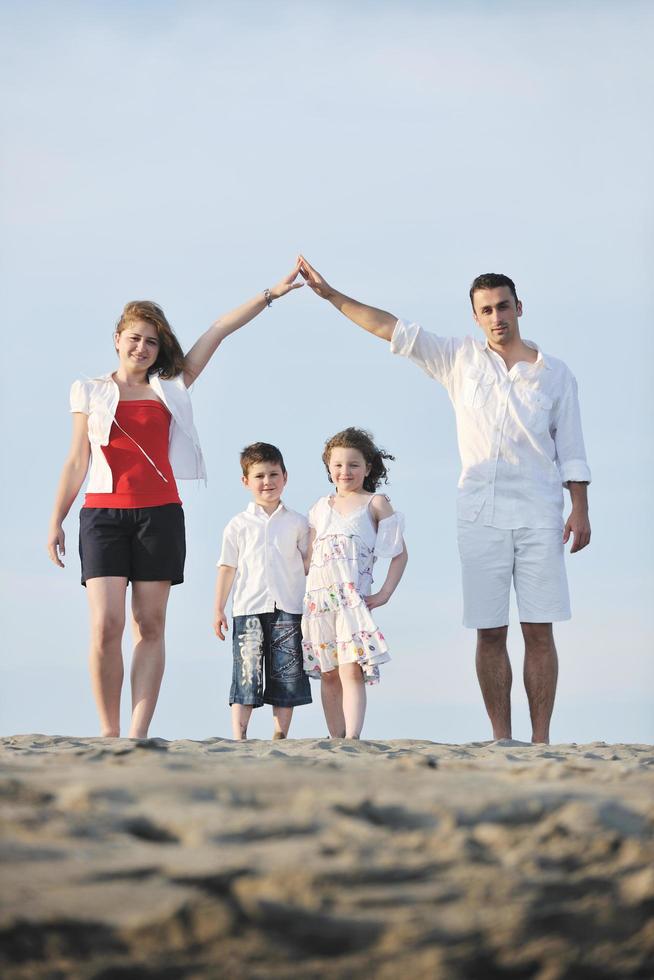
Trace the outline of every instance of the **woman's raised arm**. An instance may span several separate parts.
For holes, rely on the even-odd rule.
[[[282,297],[287,293],[304,285],[304,282],[295,282],[300,270],[299,260],[293,270],[276,285],[260,293],[240,306],[219,318],[196,342],[186,355],[183,375],[184,383],[188,387],[195,381],[204,369],[222,341],[228,336],[253,319],[274,300]]]

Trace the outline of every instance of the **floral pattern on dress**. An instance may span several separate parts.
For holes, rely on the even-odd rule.
[[[354,567],[354,573],[357,579],[368,575],[372,581],[373,568],[376,558],[373,550],[360,540],[355,542],[356,535],[352,534],[335,535],[331,534],[322,539],[320,545],[320,554],[315,556],[315,567],[327,565],[331,562],[344,562],[351,563]],[[338,578],[340,573],[336,569],[333,574]],[[312,565],[314,565],[314,557],[312,557]]]
[[[321,498],[311,511],[310,522],[316,531],[302,619],[304,669],[311,679],[318,679],[323,671],[330,671],[345,663],[359,663],[367,684],[377,684],[380,678],[379,664],[389,661],[390,657],[383,634],[377,627],[365,602],[371,588],[377,533],[367,505],[347,516],[341,515],[330,506],[329,498]]]
[[[352,608],[361,604],[361,597],[353,582],[335,583],[331,586],[315,590],[306,594],[304,602],[305,611],[307,615],[318,615],[332,611],[336,611],[344,607]]]
[[[319,679],[322,671],[329,668],[322,666],[326,662],[332,665],[329,669],[336,669],[341,663],[356,662],[361,666],[367,684],[379,683],[380,673],[378,664],[373,658],[383,656],[385,662],[389,659],[384,637],[380,630],[371,633],[365,630],[353,635],[350,641],[326,641],[315,645],[309,642],[303,641],[304,665],[305,672],[313,679]]]

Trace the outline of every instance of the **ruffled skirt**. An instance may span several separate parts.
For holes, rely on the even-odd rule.
[[[375,684],[379,682],[379,665],[390,660],[390,655],[383,635],[374,622],[363,597],[353,581],[310,589],[305,596],[302,624],[304,669],[311,679],[318,679],[323,671],[328,672],[345,663],[358,663],[363,672],[366,683]]]

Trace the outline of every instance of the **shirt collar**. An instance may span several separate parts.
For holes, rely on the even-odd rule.
[[[532,364],[525,362],[517,362],[523,366],[522,371],[536,371],[542,369],[550,370],[551,366],[549,360],[535,342],[522,338],[524,344],[537,352],[537,360]],[[480,350],[486,350],[493,353],[498,353],[490,347],[488,339],[486,337],[484,340],[474,339]]]
[[[537,351],[537,360],[532,364],[527,364],[524,366],[528,369],[538,370],[545,369],[550,370],[551,366],[549,360],[535,342],[523,338],[523,342],[529,347]]]
[[[249,503],[246,509],[247,513],[257,516],[263,516],[269,519],[282,511],[286,510],[285,506],[282,500],[280,499],[278,506],[274,512],[269,516],[262,506],[257,504],[253,500]]]

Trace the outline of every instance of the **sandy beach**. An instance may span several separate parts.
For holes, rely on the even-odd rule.
[[[654,746],[643,745],[560,745],[535,747],[516,742],[446,745],[422,741],[350,742],[323,739],[236,743],[218,738],[203,741],[125,740],[22,735],[0,739],[3,857],[0,933],[3,978],[373,978],[534,978],[546,980],[654,977]]]

